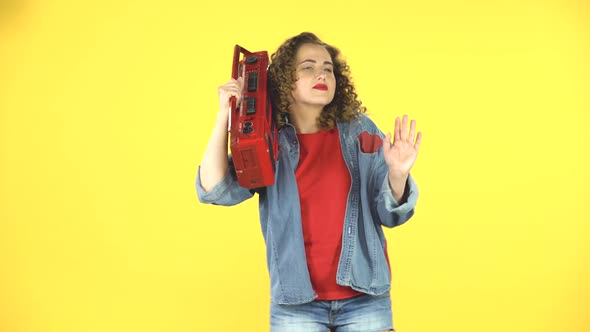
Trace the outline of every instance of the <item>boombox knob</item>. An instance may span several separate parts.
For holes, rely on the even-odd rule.
[[[244,123],[244,127],[242,131],[244,134],[248,134],[252,132],[253,130],[253,123],[249,121]]]
[[[258,62],[258,58],[256,57],[247,57],[245,61],[248,64],[253,64],[257,62]]]

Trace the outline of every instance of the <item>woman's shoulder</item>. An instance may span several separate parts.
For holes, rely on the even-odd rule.
[[[342,123],[338,123],[340,129],[341,128],[353,132],[360,133],[364,131],[368,131],[372,134],[375,133],[379,133],[380,131],[377,126],[374,122],[369,116],[364,113],[359,113],[357,117],[350,121]]]

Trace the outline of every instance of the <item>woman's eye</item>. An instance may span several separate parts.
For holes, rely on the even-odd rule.
[[[329,73],[332,73],[332,69],[330,68],[326,68],[323,70]]]
[[[313,67],[309,66],[307,67],[301,68],[304,70],[313,70]]]

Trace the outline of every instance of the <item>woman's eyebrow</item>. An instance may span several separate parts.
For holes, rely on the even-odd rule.
[[[299,65],[305,62],[311,62],[315,64],[316,63],[318,62],[312,59],[306,59],[297,64]],[[324,64],[331,65],[333,66],[332,62],[328,61],[324,61],[323,65]]]

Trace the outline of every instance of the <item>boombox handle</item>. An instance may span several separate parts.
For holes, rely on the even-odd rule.
[[[232,70],[232,78],[237,80],[238,78],[239,63],[240,53],[245,55],[249,55],[253,53],[240,46],[236,44],[234,48],[234,52]],[[230,130],[231,124],[231,118],[232,114],[236,109],[236,97],[231,96],[230,101],[230,106],[228,122],[228,131]]]

